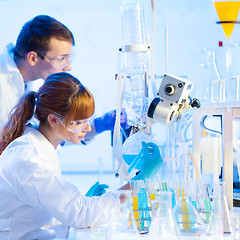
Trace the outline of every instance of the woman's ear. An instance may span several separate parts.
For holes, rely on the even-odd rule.
[[[52,114],[49,114],[47,119],[48,119],[49,124],[52,126],[56,126],[58,123],[59,122],[54,114],[50,113]]]
[[[28,52],[27,56],[27,60],[30,65],[33,66],[35,65],[38,60],[38,56],[36,52],[32,51],[31,51],[29,52]]]

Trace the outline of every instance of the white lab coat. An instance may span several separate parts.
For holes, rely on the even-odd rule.
[[[120,210],[120,200],[112,193],[106,193],[99,197],[86,197],[80,193],[76,187],[65,180],[60,171],[58,155],[52,144],[38,131],[32,127],[27,127],[23,135],[9,144],[0,157],[0,239],[18,240],[39,239],[53,239],[49,236],[52,232],[44,232],[39,228],[45,225],[54,217],[65,225],[77,228],[84,228],[106,223],[111,219],[112,208]],[[43,237],[44,234],[49,234],[48,238]]]
[[[0,56],[0,132],[4,126],[7,122],[9,114],[13,108],[17,103],[24,93],[24,81],[15,63],[13,58],[13,54],[11,51],[12,47],[13,49],[13,44],[8,44],[10,45],[7,45],[3,52]]]

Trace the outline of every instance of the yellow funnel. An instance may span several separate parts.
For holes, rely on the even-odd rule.
[[[232,33],[234,26],[234,25],[236,22],[239,11],[240,5],[240,1],[214,1],[214,3],[218,16],[220,20],[221,21],[217,23],[221,23],[225,34],[228,39],[229,39]]]

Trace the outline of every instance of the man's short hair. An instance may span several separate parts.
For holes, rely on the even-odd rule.
[[[71,42],[74,47],[75,43],[74,38],[70,30],[64,25],[62,23],[51,17],[46,15],[38,15],[31,20],[25,23],[20,32],[17,39],[15,47],[13,50],[15,57],[25,58],[28,52],[33,51],[37,52],[46,53],[49,49],[49,43],[51,38],[54,37],[57,39]]]

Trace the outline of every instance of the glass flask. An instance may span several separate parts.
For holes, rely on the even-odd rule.
[[[205,57],[205,63],[201,64],[202,70],[201,68],[201,72],[200,83],[199,81],[197,88],[198,86],[197,92],[198,98],[201,103],[208,102],[219,102],[220,100],[221,93],[220,82],[221,77],[220,74],[216,61],[216,56],[215,49],[204,49]],[[214,87],[212,89],[212,83]]]
[[[159,240],[157,239],[166,240],[176,240],[180,239],[180,234],[173,214],[172,209],[172,192],[168,191],[160,191],[158,194],[158,200],[153,200],[152,203],[152,219],[151,226],[149,232],[149,239],[154,240]]]
[[[137,156],[140,152],[142,148],[142,141],[145,141],[146,143],[151,142],[156,143],[154,144],[159,145],[153,136],[154,135],[148,134],[144,131],[146,130],[141,130],[134,134],[130,135],[131,136],[127,138],[123,145],[122,153],[124,161],[130,166],[129,169],[129,173],[131,170],[130,168],[138,169],[138,171],[141,167],[141,158],[137,159],[140,161],[136,162],[134,163],[136,164],[131,166],[131,165],[136,159]]]
[[[203,235],[205,232],[205,225],[197,210],[193,205],[188,196],[186,196],[183,189],[182,188],[181,198],[177,205],[175,206],[173,210],[179,231],[180,231],[181,235],[191,235],[196,236]]]
[[[121,204],[120,211],[114,207],[112,211],[111,221],[110,221],[105,240],[123,240],[121,239],[138,240],[139,238],[139,234],[137,228],[136,222],[134,219],[134,217],[132,209],[133,209],[132,192],[131,190],[119,190],[112,192],[117,195],[115,196],[118,198],[125,198],[125,202]]]
[[[230,215],[230,209],[227,198],[227,192],[226,183],[224,182],[220,182],[214,184],[213,196],[212,211],[209,223],[207,227],[206,234],[212,238],[209,239],[224,239],[224,233],[232,234],[232,225]]]

